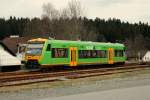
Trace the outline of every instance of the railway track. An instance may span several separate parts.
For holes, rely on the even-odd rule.
[[[39,71],[16,71],[14,72],[2,72],[0,73],[0,77],[7,76],[5,77],[17,75],[23,75],[32,74],[43,73]],[[134,63],[128,63],[130,64],[126,64],[126,66],[130,66],[133,65],[131,66],[136,65],[138,64]],[[119,65],[119,67],[123,66],[125,65]],[[64,71],[66,70],[62,70],[60,71]],[[80,68],[79,70],[81,70]],[[58,71],[57,69],[56,71]],[[102,66],[102,68],[103,68],[103,67]],[[105,69],[106,69],[106,68],[105,67]]]
[[[14,72],[2,72],[0,73],[0,77],[6,76],[19,75],[32,74],[30,73],[35,74],[40,72],[35,72],[23,71],[16,71]]]
[[[74,79],[81,78],[97,76],[103,75],[107,75],[121,73],[137,71],[148,68],[150,68],[148,65],[140,65],[130,64],[128,65],[115,67],[107,68],[102,68],[90,69],[74,70],[58,72],[49,72],[45,73],[37,72],[22,72],[12,73],[8,73],[0,74],[0,87],[9,86],[23,85],[28,84],[36,83],[41,82],[45,82],[58,81],[62,81],[70,79]]]

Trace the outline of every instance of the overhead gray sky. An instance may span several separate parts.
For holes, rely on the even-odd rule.
[[[93,18],[97,17],[106,19],[115,17],[121,19],[122,21],[137,22],[141,21],[146,23],[146,22],[150,23],[150,0],[78,0],[80,1],[83,8],[84,8],[85,14],[88,18]],[[42,6],[45,2],[45,4],[49,2],[53,4],[56,8],[60,9],[65,7],[70,0],[0,0],[0,17],[3,18],[9,18],[9,16],[24,17],[31,17],[29,18],[37,17],[41,17],[42,13]]]

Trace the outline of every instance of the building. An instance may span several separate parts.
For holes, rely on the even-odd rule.
[[[143,63],[149,63],[150,65],[150,50],[149,52],[148,50],[142,59]]]
[[[10,49],[9,50],[7,46],[5,46],[1,41],[0,44],[0,71],[3,71],[3,69],[16,69],[16,65],[17,67],[21,65],[21,62],[16,56]]]

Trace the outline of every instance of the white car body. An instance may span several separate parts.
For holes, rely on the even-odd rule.
[[[16,57],[11,54],[6,50],[4,49],[2,45],[0,45],[0,66],[16,66],[21,65],[21,60],[20,60]]]

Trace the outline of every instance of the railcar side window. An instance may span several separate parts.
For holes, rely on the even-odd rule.
[[[79,58],[106,58],[107,56],[107,54],[105,50],[79,50],[78,54],[79,52]]]
[[[51,49],[51,45],[49,44],[48,43],[46,51],[50,51]]]
[[[83,50],[79,50],[78,52],[79,56],[78,54],[79,58],[84,58],[84,51]]]
[[[91,53],[91,57],[94,58],[98,58],[97,52],[99,51],[95,50],[92,50]]]
[[[79,50],[79,58],[91,58],[91,51],[89,50]]]
[[[101,58],[106,58],[107,56],[107,51],[105,50],[99,50],[98,52],[98,56]]]
[[[67,58],[68,56],[68,49],[66,48],[52,48],[52,58]]]
[[[115,57],[123,57],[123,50],[115,50]]]

